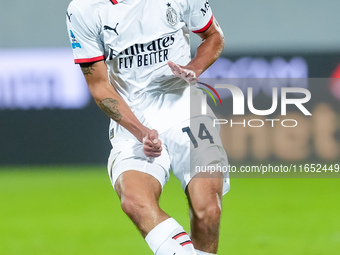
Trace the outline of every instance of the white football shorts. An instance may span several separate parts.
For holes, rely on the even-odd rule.
[[[108,171],[112,185],[114,186],[117,179],[124,171],[134,170],[149,174],[157,179],[163,188],[169,178],[169,171],[172,171],[181,184],[183,192],[191,180],[200,172],[214,172],[220,169],[227,169],[228,163],[227,156],[223,147],[219,134],[219,127],[213,127],[213,117],[208,116],[203,116],[195,117],[176,125],[159,135],[163,148],[161,156],[151,159],[146,157],[144,153],[142,144],[136,139],[126,139],[118,140],[113,145],[108,161]],[[229,191],[230,186],[229,175],[227,171],[223,171],[224,175],[223,195]]]

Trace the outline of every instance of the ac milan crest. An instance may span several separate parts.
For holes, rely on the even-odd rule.
[[[166,12],[166,16],[168,23],[172,26],[176,25],[177,24],[177,20],[178,16],[176,11],[173,7],[172,8],[170,3],[167,4],[168,8]]]

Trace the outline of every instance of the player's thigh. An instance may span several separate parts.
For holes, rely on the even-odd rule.
[[[219,135],[219,129],[213,126],[213,118],[203,116],[190,119],[174,127],[166,134],[166,138],[171,161],[171,167],[174,174],[181,183],[182,189],[185,191],[189,183],[197,177],[201,178],[203,174],[206,179],[223,179],[223,195],[229,190],[229,180],[227,171],[228,160]]]
[[[153,180],[158,181],[157,186],[163,187],[168,180],[169,176],[170,161],[168,151],[163,147],[162,155],[151,160],[144,155],[142,144],[135,141],[124,140],[113,144],[113,148],[111,151],[108,161],[108,171],[111,182],[114,188],[118,192],[122,192],[116,188],[119,188],[127,182],[127,185],[132,182],[136,188],[153,182]],[[133,171],[135,172],[124,174],[127,172]],[[147,191],[147,186],[143,188]]]
[[[162,191],[162,186],[160,182],[156,178],[149,174],[138,171],[133,170],[129,170],[122,173],[117,179],[114,187],[123,205],[125,201],[129,201],[133,203],[145,205],[157,204]]]

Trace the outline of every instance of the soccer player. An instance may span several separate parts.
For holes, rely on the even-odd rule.
[[[208,0],[73,0],[68,7],[66,21],[76,64],[80,65],[92,95],[98,105],[111,119],[109,133],[112,148],[108,161],[108,172],[113,186],[121,201],[121,207],[137,227],[149,246],[156,255],[217,254],[222,196],[229,190],[229,179],[221,173],[209,174],[209,178],[203,173],[193,171],[193,166],[227,165],[227,158],[219,137],[219,130],[212,125],[213,114],[210,108],[205,116],[201,114],[200,104],[203,94],[197,87],[197,77],[205,71],[220,55],[224,47],[223,33],[213,15]],[[190,237],[178,223],[161,209],[158,202],[162,189],[169,177],[170,169],[176,176],[188,198],[190,210],[191,226]],[[192,61],[190,56],[189,29],[203,39]]]

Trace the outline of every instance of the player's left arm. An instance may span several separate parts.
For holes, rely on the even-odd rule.
[[[181,66],[174,63],[170,61],[168,63],[171,69],[175,75],[182,78],[186,80],[191,84],[196,82],[198,77],[210,66],[216,61],[221,54],[224,48],[224,36],[222,30],[214,17],[213,20],[209,28],[203,32],[195,33],[202,38],[202,42],[197,49],[195,57],[185,66]]]

